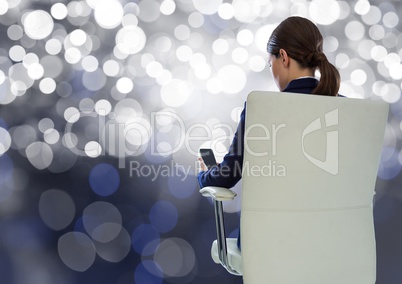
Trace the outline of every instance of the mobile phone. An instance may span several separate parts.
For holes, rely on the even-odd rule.
[[[212,167],[217,165],[217,163],[212,149],[200,148],[199,151],[200,155],[208,169],[212,168]]]

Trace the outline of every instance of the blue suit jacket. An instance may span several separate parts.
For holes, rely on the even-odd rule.
[[[198,179],[200,187],[211,186],[218,186],[228,188],[232,187],[241,179],[241,175],[243,163],[244,135],[245,127],[245,117],[246,105],[245,103],[240,119],[237,130],[235,134],[228,152],[220,164],[206,171],[201,171],[198,175]],[[318,82],[315,78],[302,78],[291,81],[283,91],[284,92],[311,94],[314,88],[317,86]]]

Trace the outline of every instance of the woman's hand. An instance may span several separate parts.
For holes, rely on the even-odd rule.
[[[198,157],[199,166],[199,170],[200,172],[203,171],[207,171],[207,167],[204,162],[202,158],[200,157]]]

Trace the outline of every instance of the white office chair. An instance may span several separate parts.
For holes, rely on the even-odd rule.
[[[229,189],[216,187],[204,187],[199,192],[214,199],[217,226],[217,240],[212,244],[211,254],[215,262],[220,263],[232,274],[242,275],[245,284],[374,284],[376,279],[376,253],[372,205],[375,184],[388,112],[388,104],[378,101],[286,93],[264,92],[252,92],[247,99],[245,145],[242,184],[241,228],[241,253],[237,248],[235,239],[226,239],[224,225],[222,201],[234,199],[236,194]]]

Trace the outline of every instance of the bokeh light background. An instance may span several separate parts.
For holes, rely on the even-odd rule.
[[[201,146],[212,146],[220,159],[228,146],[247,95],[252,90],[276,90],[267,65],[266,42],[274,27],[287,16],[300,15],[311,19],[318,25],[325,39],[324,48],[329,60],[337,66],[342,76],[341,93],[349,97],[387,101],[391,106],[376,190],[375,211],[378,263],[378,284],[402,283],[401,173],[402,111],[401,95],[402,71],[402,42],[401,1],[269,0],[145,0],[139,1],[107,0],[66,1],[48,0],[0,0],[0,283],[78,284],[83,283],[231,283],[236,279],[211,261],[209,250],[215,235],[212,204],[199,195],[195,177],[197,149]],[[240,204],[240,198],[225,205],[228,234],[236,237]],[[240,193],[240,184],[234,189]]]

